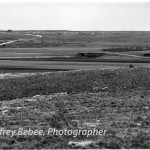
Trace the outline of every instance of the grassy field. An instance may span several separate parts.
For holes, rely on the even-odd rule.
[[[79,52],[85,52],[89,53],[87,52],[99,53],[103,52],[102,49],[102,47],[96,48],[63,48],[65,47],[59,48],[59,47],[57,48],[0,48],[0,57],[23,57],[44,56],[72,56],[78,53]],[[149,53],[150,51],[148,50],[144,50],[146,51],[134,51],[122,52],[118,52],[121,54],[125,53],[126,54],[132,54],[136,55],[141,56],[145,53]],[[104,52],[106,53],[110,53],[110,52]],[[114,52],[111,52],[111,54],[112,53]]]
[[[79,47],[83,48],[88,47],[92,47],[90,48],[97,47],[111,47],[122,46],[120,47],[127,46],[150,46],[150,42],[149,40],[150,36],[150,32],[126,32],[122,32],[100,31],[86,32],[80,31],[71,32],[73,31],[13,31],[15,32],[8,33],[0,32],[0,36],[3,40],[8,38],[9,39],[15,39],[21,36],[21,34],[23,39],[26,33],[30,34],[41,35],[42,37],[43,38],[38,38],[32,41],[14,43],[6,47],[20,47],[24,48],[29,47],[37,47],[35,48],[42,47],[68,47],[70,48],[75,47]],[[15,35],[18,34],[17,36]],[[4,36],[5,38],[2,37]]]
[[[93,31],[89,32],[83,31],[40,31],[18,31],[6,32],[2,31],[4,32],[0,32],[0,39],[5,41],[20,39],[18,38],[25,39],[30,39],[27,41],[15,42],[0,48],[0,59],[8,57],[12,58],[17,57],[27,57],[36,58],[40,57],[63,56],[76,56],[78,52],[103,52],[102,50],[103,48],[122,47],[128,46],[139,47],[137,46],[143,47],[150,46],[150,42],[149,40],[150,36],[150,32],[111,32]],[[69,60],[68,62],[65,60],[53,60],[55,61],[50,60],[50,62],[40,59],[36,59],[37,62],[34,61],[35,59],[28,62],[23,60],[17,61],[11,59],[6,61],[0,60],[0,68],[1,72],[32,72],[35,70],[38,72],[43,70],[41,69],[49,69],[44,71],[60,70],[89,69],[93,69],[113,67],[113,66],[120,67],[124,66],[127,67],[131,63],[136,66],[142,66],[144,65],[149,66],[149,61],[147,57],[147,59],[139,58],[133,58],[131,57],[107,54],[111,52],[106,52],[106,55],[102,56],[99,63],[94,63],[100,60],[94,59],[90,59],[85,64],[85,59],[78,62],[74,60]],[[145,51],[135,51],[119,52],[119,54],[124,54],[142,56],[146,53],[149,53],[149,49]],[[15,68],[19,68],[23,68],[19,70],[15,70]],[[36,35],[41,35],[41,37],[36,37]],[[106,61],[108,63],[102,63]],[[27,67],[30,70],[26,70]],[[125,62],[127,64],[122,64]],[[33,70],[30,69],[33,68]]]
[[[7,41],[12,40],[21,39],[25,39],[32,38],[32,36],[23,34],[18,32],[10,32],[0,31],[0,41],[5,41],[9,40]]]
[[[81,62],[74,61],[76,62],[70,61],[17,61],[19,60],[15,61],[5,60],[0,60],[0,72],[3,73],[9,73],[34,72],[50,72],[57,71],[74,70],[80,70],[97,69],[119,68],[122,67],[120,68],[126,67],[124,68],[129,68],[130,63],[131,64],[136,67],[141,67],[145,66],[150,67],[150,64],[148,63],[131,63],[127,62],[123,63],[119,62],[90,62],[92,61],[88,62],[80,61]]]
[[[81,58],[76,58],[77,53],[80,52],[102,52],[101,48],[61,48],[57,47],[59,48],[0,48],[0,72],[2,73],[9,72],[13,73],[14,72],[35,72],[33,71],[39,72],[44,71],[42,72],[49,71],[70,70],[91,69],[98,69],[122,67],[127,67],[131,64],[132,64],[136,67],[141,66],[150,66],[149,63],[149,58],[139,58],[123,56],[108,54],[105,55],[100,58],[95,58],[93,59],[89,58],[85,59]],[[126,52],[125,54],[132,55],[141,56],[145,53],[149,53],[148,49],[147,51],[134,51]],[[74,58],[66,59],[54,58],[48,58],[51,57],[52,56],[58,57],[61,56],[67,56],[76,57]],[[13,59],[16,57],[23,57],[20,59]],[[118,53],[120,54],[124,54],[123,52]],[[5,60],[1,60],[5,58],[8,58]],[[24,59],[26,58],[31,58],[29,59]],[[16,68],[21,68],[19,69]]]
[[[0,136],[1,140],[0,147],[5,149],[12,148],[58,148],[128,148],[150,148],[149,140],[150,141],[149,131],[150,123],[149,119],[150,117],[150,107],[149,109],[150,99],[149,95],[150,93],[150,68],[145,68],[123,69],[118,69],[95,70],[79,71],[75,71],[51,73],[29,75],[24,77],[0,78],[0,95],[1,117],[0,115],[1,123],[1,128],[9,129],[18,131],[18,127],[28,130],[30,128],[33,130],[42,130],[44,134],[40,135],[19,135],[17,134],[12,137],[7,135],[3,136]],[[90,130],[95,129],[100,130],[107,130],[105,135],[86,136],[82,135],[76,137],[65,135],[48,135],[46,134],[49,128],[55,128],[60,130],[64,129],[71,130]],[[85,145],[81,144],[86,141],[90,143]]]

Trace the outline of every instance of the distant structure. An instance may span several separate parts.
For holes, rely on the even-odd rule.
[[[145,57],[150,57],[150,53],[146,53],[142,55]]]
[[[12,32],[12,30],[10,29],[8,29],[7,32]]]
[[[76,54],[81,57],[100,57],[106,54],[104,53],[89,53],[84,52]]]
[[[120,52],[133,51],[141,51],[150,50],[150,47],[148,46],[144,46],[146,47],[121,47],[107,48],[102,50],[105,51],[116,52]]]

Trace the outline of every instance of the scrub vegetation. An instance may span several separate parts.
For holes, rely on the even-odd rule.
[[[150,106],[149,108],[150,100],[150,69],[145,67],[139,68],[132,68],[96,70],[90,70],[74,71],[40,74],[36,74],[29,76],[5,78],[0,80],[0,114],[1,112],[0,121],[0,127],[9,130],[18,130],[18,128],[37,130],[42,130],[46,133],[49,128],[55,128],[61,130],[67,129],[78,130],[80,129],[85,130],[89,129],[107,130],[106,135],[102,135],[88,136],[82,135],[75,137],[67,135],[15,135],[11,137],[8,135],[0,135],[0,146],[2,149],[31,148],[77,148],[125,148],[150,148],[150,128]]]

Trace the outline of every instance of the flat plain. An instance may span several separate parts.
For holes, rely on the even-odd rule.
[[[31,68],[27,71],[32,72],[33,67],[33,72],[58,70],[71,70],[78,69],[76,70],[85,69],[93,69],[113,67],[128,67],[131,63],[137,67],[140,66],[149,66],[149,57],[143,58],[143,55],[149,53],[150,40],[150,32],[107,32],[93,31],[89,32],[73,31],[16,31],[8,32],[0,31],[0,38],[2,42],[14,40],[18,39],[19,41],[0,47],[0,71],[4,73],[5,72],[26,72],[27,68]],[[148,48],[145,50],[135,51],[115,52],[103,51],[103,49],[110,48],[114,48],[116,47],[137,47]],[[85,59],[76,56],[77,54],[82,52],[91,53],[101,53],[105,52],[107,54],[101,57],[92,59],[90,58],[85,61]],[[71,57],[71,59],[55,59],[56,58],[51,59],[51,57]],[[138,58],[129,56],[125,56],[124,54],[129,55],[142,56]],[[25,62],[25,58],[29,58],[31,59]],[[13,58],[20,58],[19,61]],[[21,69],[14,69],[19,67]],[[111,53],[117,53],[116,55]],[[73,60],[72,58],[77,58]]]

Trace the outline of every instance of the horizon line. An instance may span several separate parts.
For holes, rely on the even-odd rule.
[[[8,33],[8,30],[11,30],[12,32],[15,31],[59,31],[57,32],[61,31],[74,32],[149,32],[150,30],[68,30],[62,29],[56,30],[58,29],[53,30],[47,29],[18,29],[12,30],[14,29],[0,29],[0,31],[7,31]]]
[[[150,2],[150,0],[0,0],[0,3],[145,3]]]

